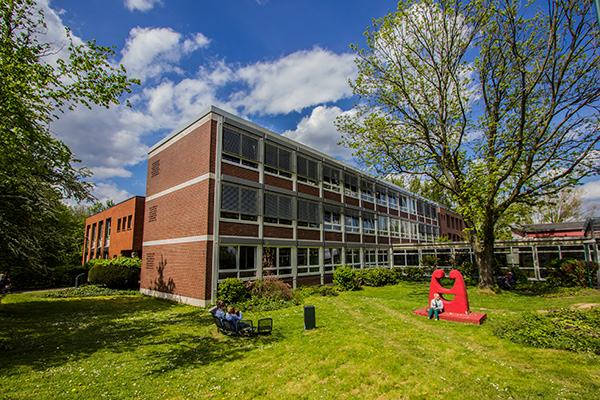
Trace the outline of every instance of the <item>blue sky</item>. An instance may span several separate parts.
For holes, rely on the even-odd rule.
[[[85,0],[38,0],[38,4],[45,9],[49,40],[59,45],[64,42],[64,26],[70,27],[76,42],[95,39],[99,45],[116,46],[113,63],[125,65],[129,76],[141,79],[143,83],[127,96],[133,107],[115,106],[108,110],[79,108],[64,115],[50,127],[71,149],[80,160],[93,171],[94,195],[103,202],[109,199],[118,202],[135,195],[145,195],[147,149],[191,119],[211,104],[345,161],[352,161],[350,150],[337,146],[341,136],[332,125],[336,117],[352,108],[353,100],[347,81],[357,75],[350,43],[365,47],[363,31],[376,19],[396,9],[397,2],[392,0]],[[588,199],[600,200],[600,180],[586,185]]]

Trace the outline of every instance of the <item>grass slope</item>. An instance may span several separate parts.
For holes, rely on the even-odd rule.
[[[575,304],[600,303],[598,292],[591,291],[567,298],[544,298],[513,293],[491,294],[469,293],[471,310],[488,312],[488,322],[480,327],[443,321],[435,322],[413,315],[412,311],[426,303],[428,285],[401,284],[382,288],[368,288],[334,297],[310,297],[306,303],[316,306],[317,329],[304,332],[302,306],[260,314],[244,314],[254,320],[267,315],[275,318],[273,335],[254,338],[229,338],[218,333],[205,310],[140,296],[122,296],[76,299],[43,299],[38,295],[8,295],[0,307],[0,399],[57,398],[164,399],[372,399],[433,398],[456,399],[493,397],[506,399],[547,398],[597,399],[600,392],[600,357],[596,355],[527,347],[494,337],[491,326],[518,312],[567,308]]]

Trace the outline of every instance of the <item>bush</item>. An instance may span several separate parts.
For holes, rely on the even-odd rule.
[[[400,269],[402,280],[412,282],[416,282],[424,280],[425,272],[422,268],[414,266],[408,266]]]
[[[588,268],[586,263],[582,261],[573,259],[554,259],[550,265],[550,271],[547,280],[547,282],[554,286],[573,287],[585,287],[589,286],[588,272]],[[590,275],[593,279],[596,275],[598,268],[598,264],[590,262]]]
[[[387,268],[376,268],[372,269],[368,269],[356,271],[357,276],[362,283],[363,284],[371,286],[383,286],[391,284],[397,284],[400,280],[398,272],[395,270]]]
[[[54,286],[57,287],[74,286],[76,277],[83,273],[88,273],[88,269],[84,266],[78,265],[66,265],[54,268],[53,275],[54,279],[53,280]]]
[[[112,289],[132,289],[139,288],[139,281],[141,266],[141,260],[138,258],[119,257],[111,260],[103,260],[95,262],[89,271],[88,276],[89,282],[93,284],[105,286]]]
[[[520,315],[507,320],[502,321],[493,327],[494,334],[514,342],[535,347],[550,348],[574,351],[584,351],[600,354],[600,309],[593,308],[586,310],[565,310],[553,311],[546,314],[533,313]]]
[[[281,280],[271,276],[268,276],[263,279],[250,282],[246,286],[252,297],[267,298],[265,299],[288,301],[294,298],[294,294],[289,284],[286,283]]]
[[[227,304],[236,303],[240,303],[244,301],[248,298],[249,293],[244,282],[242,280],[235,278],[228,278],[218,284],[218,298],[223,301]]]
[[[355,271],[350,267],[344,266],[340,266],[335,269],[333,276],[333,282],[338,285],[341,290],[346,291],[351,291],[359,289],[361,285],[357,277]]]

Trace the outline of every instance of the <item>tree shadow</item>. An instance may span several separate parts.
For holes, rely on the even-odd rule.
[[[161,254],[161,260],[157,268],[158,279],[154,280],[151,289],[161,292],[168,293],[174,293],[175,288],[176,286],[173,279],[170,277],[166,281],[164,275],[164,271],[167,265],[167,261]]]
[[[133,352],[141,348],[146,349],[157,371],[180,368],[200,361],[204,363],[225,362],[241,357],[245,354],[242,340],[279,340],[275,335],[269,338],[227,338],[219,339],[212,336],[214,323],[204,309],[185,306],[160,299],[134,296],[123,296],[111,298],[95,298],[42,301],[34,301],[21,303],[3,304],[0,314],[0,374],[7,375],[15,374],[24,366],[40,371],[60,366],[88,357],[100,351],[119,353]],[[165,332],[167,327],[178,326],[183,328],[181,333],[172,330]],[[188,307],[189,311],[181,309]]]

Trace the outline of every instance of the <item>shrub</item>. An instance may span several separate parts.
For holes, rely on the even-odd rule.
[[[582,261],[573,259],[554,259],[550,265],[550,271],[547,280],[547,282],[554,286],[575,287],[585,287],[589,286],[588,272],[588,268],[586,263]],[[590,276],[595,278],[598,268],[598,264],[590,262]]]
[[[88,269],[84,266],[78,265],[66,265],[64,266],[59,266],[54,268],[53,275],[54,286],[57,287],[74,286],[76,277],[83,273],[88,273]]]
[[[286,283],[281,280],[271,276],[268,276],[263,279],[250,282],[246,287],[249,291],[252,297],[257,297],[275,300],[287,301],[294,298],[294,294],[289,284]]]
[[[339,286],[340,289],[344,291],[351,291],[359,289],[361,285],[357,277],[355,271],[350,267],[344,266],[340,266],[335,269],[334,273],[333,278],[334,283]]]
[[[395,284],[399,282],[399,277],[398,273],[394,270],[387,268],[374,268],[364,270],[356,271],[358,277],[363,284],[371,286],[383,286],[391,284]]]
[[[586,310],[564,310],[553,311],[546,314],[533,313],[520,315],[496,324],[493,329],[495,335],[515,342],[535,347],[550,348],[574,351],[585,351],[600,354],[600,309],[594,308]]]
[[[425,275],[425,271],[422,268],[414,266],[409,266],[405,267],[400,269],[400,270],[402,274],[402,280],[413,282],[421,281],[423,280]]]
[[[242,280],[235,278],[228,278],[218,284],[218,299],[223,300],[226,304],[235,303],[240,303],[244,301],[248,298],[249,293],[244,282]]]
[[[96,262],[90,269],[88,275],[89,282],[93,284],[102,285],[112,289],[134,289],[139,287],[139,279],[141,267],[141,260],[138,258],[119,257],[111,260],[104,260]]]

